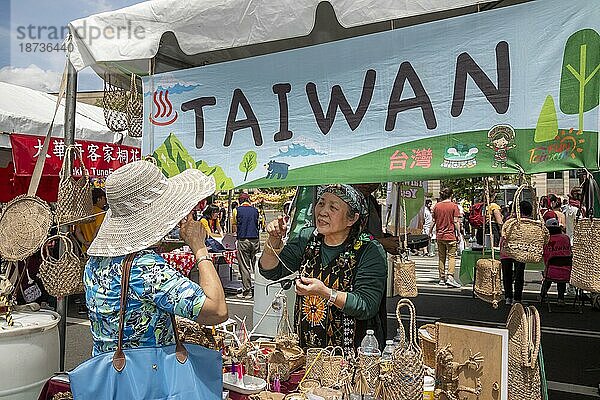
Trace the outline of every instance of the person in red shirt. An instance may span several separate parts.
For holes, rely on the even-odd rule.
[[[564,298],[566,290],[566,283],[570,280],[570,276],[572,267],[572,253],[571,244],[569,236],[563,233],[560,226],[559,220],[555,218],[551,218],[546,221],[546,226],[550,233],[550,241],[544,246],[543,257],[545,265],[544,278],[540,294],[542,303],[545,301],[548,291],[552,283],[556,281],[558,294],[558,305],[564,305]]]
[[[457,288],[462,287],[454,278],[458,235],[460,231],[460,213],[458,207],[452,200],[453,192],[451,188],[443,188],[440,192],[440,200],[434,207],[432,212],[433,218],[433,224],[428,235],[431,236],[435,227],[436,237],[438,246],[439,270],[439,285],[442,286],[446,285]],[[448,274],[445,270],[446,257],[448,260]]]

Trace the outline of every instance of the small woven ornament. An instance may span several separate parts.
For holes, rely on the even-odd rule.
[[[104,90],[102,102],[105,120],[107,127],[114,132],[121,132],[127,130],[128,124],[127,115],[124,111],[126,110],[128,102],[128,96],[126,90],[117,86],[112,82],[109,74],[104,74]]]
[[[67,224],[73,221],[80,221],[92,215],[92,188],[89,173],[83,162],[81,151],[77,146],[68,146],[65,151],[65,155],[59,177],[60,177],[55,214],[55,219],[58,224]],[[72,175],[73,163],[73,159],[72,155],[78,159],[82,170],[82,177],[76,180]]]
[[[142,137],[143,117],[143,101],[142,96],[138,93],[135,74],[131,74],[130,94],[127,102],[126,111],[128,135],[132,137]]]
[[[52,214],[50,208],[46,202],[35,196],[31,196],[21,195],[10,201],[5,207],[0,220],[0,255],[4,260],[13,261],[21,261],[33,254],[40,248],[47,236],[52,223]]]
[[[71,392],[59,392],[52,397],[52,400],[73,400],[73,396]]]
[[[55,297],[62,297],[80,292],[83,285],[83,266],[80,259],[73,251],[73,245],[71,239],[67,236],[62,234],[49,237],[43,246],[41,252],[42,262],[40,266],[40,276],[44,287],[49,294]],[[48,244],[57,239],[64,244],[64,250],[61,256],[57,260],[48,253]]]

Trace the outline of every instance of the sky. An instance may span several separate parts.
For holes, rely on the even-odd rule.
[[[67,31],[66,27],[70,21],[107,11],[119,9],[142,1],[138,0],[0,0],[0,81],[6,82],[47,92],[56,92],[60,82],[60,77],[65,65],[66,53],[62,44]],[[78,74],[78,91],[102,90],[102,81],[89,66]]]

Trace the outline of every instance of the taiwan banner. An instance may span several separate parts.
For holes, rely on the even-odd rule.
[[[143,154],[151,154],[168,177],[193,167],[215,177],[218,189],[347,183],[407,181],[521,173],[529,174],[579,168],[597,169],[600,83],[600,8],[595,0],[544,0],[501,8],[324,44],[145,77]]]
[[[81,150],[83,162],[92,178],[105,178],[116,169],[130,162],[140,160],[140,149],[135,147],[93,141],[77,140],[75,145]],[[32,175],[37,159],[42,149],[45,137],[21,134],[11,134],[10,137],[13,155],[13,160],[15,168],[15,176],[28,176]],[[58,176],[64,160],[66,146],[63,139],[52,137],[43,171],[43,176]],[[73,173],[80,176],[81,170],[76,162]]]

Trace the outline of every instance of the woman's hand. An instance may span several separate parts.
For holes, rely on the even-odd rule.
[[[330,294],[330,289],[321,281],[319,279],[306,277],[302,277],[296,280],[295,290],[296,294],[304,296],[311,295],[315,295],[324,298],[328,299]]]
[[[277,220],[273,220],[267,225],[266,229],[269,236],[269,244],[275,248],[279,248],[283,243],[283,237],[285,236],[287,229],[287,225],[284,220],[283,216],[279,216]]]
[[[195,221],[190,212],[180,223],[180,235],[181,239],[183,239],[185,243],[189,245],[194,254],[199,250],[206,249],[205,240],[207,236],[207,233],[204,227],[200,221]]]

